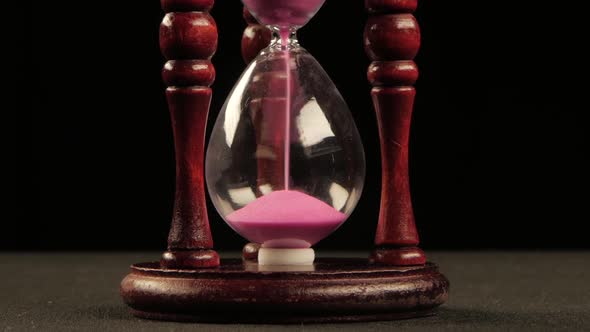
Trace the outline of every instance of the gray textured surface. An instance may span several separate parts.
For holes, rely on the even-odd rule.
[[[158,259],[158,253],[140,254],[129,253],[39,254],[0,253],[0,331],[50,330],[55,331],[227,331],[343,331],[409,331],[536,330],[590,331],[590,252],[503,252],[449,253],[439,252],[429,254],[430,260],[437,262],[451,281],[451,299],[435,317],[390,322],[320,325],[218,325],[160,322],[139,320],[130,315],[118,296],[118,284],[125,274],[130,263]]]

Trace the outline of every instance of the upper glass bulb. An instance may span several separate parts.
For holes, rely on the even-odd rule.
[[[206,160],[206,179],[211,198],[217,210],[228,224],[242,236],[267,248],[308,248],[328,235],[341,225],[352,212],[361,195],[365,173],[364,153],[359,135],[348,107],[333,83],[315,59],[297,43],[295,26],[303,25],[319,8],[324,0],[289,1],[285,0],[243,0],[261,22],[275,23],[289,17],[289,29],[272,23],[273,41],[249,65],[231,92],[218,116],[209,143]],[[302,7],[313,9],[311,14],[302,14]],[[281,14],[280,19],[274,21],[269,13]],[[273,3],[274,10],[262,8]]]
[[[281,28],[291,28],[304,26],[317,12],[326,0],[243,0],[243,2],[253,16],[262,24],[268,26],[273,26]]]

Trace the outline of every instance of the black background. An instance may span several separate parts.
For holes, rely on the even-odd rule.
[[[421,70],[412,127],[410,156],[412,195],[423,248],[590,248],[585,226],[590,220],[588,209],[588,134],[585,62],[581,49],[588,39],[584,32],[584,20],[575,19],[576,8],[559,7],[557,2],[423,1],[416,14],[422,30],[422,49],[416,60]],[[109,249],[163,249],[166,245],[174,187],[174,158],[171,129],[160,74],[164,60],[158,51],[158,27],[163,15],[157,1],[42,1],[21,12],[16,30],[20,53],[4,65],[17,70],[18,78],[9,84],[17,86],[15,135],[16,161],[15,177],[9,176],[15,188],[14,217],[6,217],[0,233],[0,249],[54,250]],[[380,184],[380,160],[376,125],[365,74],[368,63],[362,47],[362,32],[366,18],[362,1],[328,0],[322,11],[299,33],[300,41],[326,69],[349,104],[363,138],[367,157],[367,176],[364,194],[352,217],[336,232],[318,245],[324,248],[370,248],[378,215]],[[212,13],[219,27],[219,49],[213,60],[217,70],[209,131],[227,94],[245,67],[240,57],[240,40],[244,25],[239,0],[218,0]],[[209,205],[212,232],[218,249],[239,249],[246,242],[231,231]]]

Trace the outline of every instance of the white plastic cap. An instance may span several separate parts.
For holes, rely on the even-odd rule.
[[[310,265],[314,263],[315,255],[313,248],[260,248],[258,254],[258,265]]]

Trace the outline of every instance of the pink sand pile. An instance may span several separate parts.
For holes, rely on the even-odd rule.
[[[226,216],[227,222],[240,234],[252,242],[262,243],[266,247],[274,247],[291,248],[308,247],[316,243],[334,231],[348,217],[329,205],[313,197],[298,191],[286,190],[272,192],[257,199],[246,206]]]

